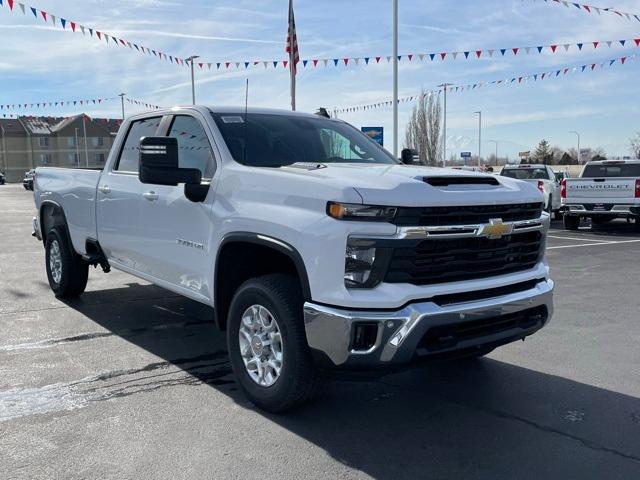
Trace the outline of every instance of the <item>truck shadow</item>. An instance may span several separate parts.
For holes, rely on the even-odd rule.
[[[423,365],[406,372],[368,381],[331,382],[312,404],[285,415],[262,414],[271,422],[321,449],[338,462],[378,479],[433,478],[640,478],[640,399],[487,358],[482,360]],[[79,300],[66,303],[109,332],[165,360],[169,364],[183,370],[194,381],[188,384],[207,384],[226,395],[243,408],[255,410],[235,387],[225,355],[225,337],[215,328],[208,308],[150,285],[131,284],[125,288],[88,292]],[[313,459],[299,457],[301,461],[314,465]]]

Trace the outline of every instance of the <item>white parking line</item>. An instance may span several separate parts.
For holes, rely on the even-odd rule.
[[[634,239],[636,240],[616,241],[611,241],[595,243],[588,243],[577,245],[569,245],[559,246],[547,247],[547,250],[556,249],[571,248],[582,247],[586,247],[600,245],[613,245],[617,244],[636,243],[640,242],[640,239]]]
[[[583,241],[600,242],[603,240],[599,239],[595,240],[596,239],[583,238],[564,236],[548,235],[549,238],[562,239],[572,240]]]

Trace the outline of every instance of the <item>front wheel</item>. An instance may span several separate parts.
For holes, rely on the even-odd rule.
[[[46,266],[47,275],[50,287],[58,298],[68,298],[77,296],[83,293],[86,287],[88,276],[88,263],[84,262],[80,256],[74,250],[70,243],[63,227],[57,226],[52,229],[47,235],[45,248]]]
[[[291,409],[307,401],[312,397],[318,382],[318,374],[314,366],[306,339],[303,318],[303,300],[299,284],[295,278],[282,274],[270,274],[246,281],[237,290],[231,303],[227,324],[227,342],[231,365],[239,385],[250,400],[259,407],[269,412],[278,413]]]
[[[577,230],[579,229],[580,221],[580,217],[576,216],[564,215],[564,228],[567,230]]]

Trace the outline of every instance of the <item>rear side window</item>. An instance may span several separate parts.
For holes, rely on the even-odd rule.
[[[155,136],[162,117],[153,117],[132,122],[130,127],[123,147],[120,153],[120,157],[115,169],[116,171],[137,173],[139,160],[139,141],[143,137]]]
[[[180,168],[194,168],[201,171],[203,179],[210,179],[213,175],[215,165],[211,147],[206,133],[200,122],[196,118],[185,115],[179,115],[174,118],[168,136],[176,138],[178,142],[179,164]]]
[[[640,164],[595,164],[586,166],[582,175],[583,178],[621,177],[640,177]]]
[[[500,175],[521,180],[538,179],[549,179],[548,171],[544,168],[505,168]]]

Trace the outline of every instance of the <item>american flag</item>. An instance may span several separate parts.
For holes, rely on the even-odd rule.
[[[286,51],[289,55],[289,60],[291,64],[291,69],[294,76],[297,72],[297,64],[300,60],[295,23],[293,5],[293,0],[289,0],[288,34],[286,41]]]

